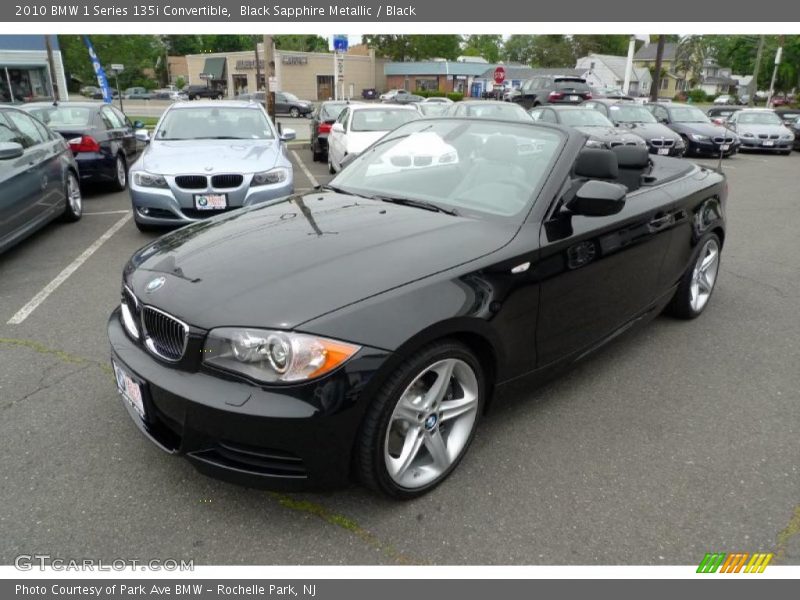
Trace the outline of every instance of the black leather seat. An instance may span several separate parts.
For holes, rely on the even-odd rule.
[[[619,171],[618,182],[626,186],[630,192],[637,189],[642,185],[642,176],[650,166],[650,157],[647,149],[639,146],[618,146],[611,149],[617,157]]]
[[[574,173],[576,177],[588,179],[595,179],[611,181],[616,181],[619,174],[619,169],[617,156],[613,151],[606,149],[585,148],[579,154],[574,169]]]

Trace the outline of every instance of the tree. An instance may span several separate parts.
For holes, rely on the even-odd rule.
[[[710,47],[707,39],[702,36],[696,35],[683,37],[678,44],[675,54],[675,59],[673,68],[676,72],[680,72],[684,73],[690,86],[693,87],[701,82],[703,68],[705,61],[710,55]]]
[[[329,52],[329,47],[327,39],[315,34],[309,35],[275,35],[273,38],[276,48],[289,51],[315,52]]]
[[[396,61],[419,60],[426,60],[434,58],[442,58],[453,60],[460,54],[462,38],[458,35],[364,35],[362,39],[367,46],[375,50],[377,55]]]
[[[513,34],[505,42],[503,48],[503,56],[506,62],[530,65],[533,59],[536,35]]]
[[[573,50],[576,57],[581,57],[586,56],[592,53],[621,56],[625,56],[627,53],[630,35],[572,35],[571,39]]]
[[[498,62],[503,52],[503,41],[501,35],[487,34],[489,35],[470,35],[465,38],[462,54],[468,56],[480,56],[492,63]]]
[[[540,35],[535,38],[533,49],[533,55],[530,64],[535,67],[553,68],[560,67],[564,67],[573,68],[576,62],[576,58],[569,38],[563,35]]]
[[[133,86],[152,86],[152,80],[143,73],[143,69],[155,69],[158,57],[163,54],[163,47],[158,37],[147,35],[91,35],[90,39],[101,64],[107,68],[112,63],[124,64],[125,69],[119,76],[119,85],[122,89]],[[96,78],[89,55],[81,35],[59,35],[58,38],[65,69],[70,75],[76,77],[86,84],[96,84]],[[112,87],[116,85],[115,79],[109,75],[109,83]]]

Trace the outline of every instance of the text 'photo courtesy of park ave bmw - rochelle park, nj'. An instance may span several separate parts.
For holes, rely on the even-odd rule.
[[[653,569],[641,577],[770,579],[800,563],[800,383],[798,229],[800,225],[800,34],[690,27],[673,34],[631,23],[596,33],[523,33],[520,25],[484,33],[479,22],[409,33],[370,23],[307,22],[304,34],[253,12],[250,24],[177,21],[117,28],[90,22],[0,33],[0,414],[5,463],[0,486],[0,560],[16,578],[56,573],[102,588],[97,597],[123,597],[93,577],[198,577],[203,566],[521,566],[546,569],[501,577],[560,577],[605,565]],[[337,598],[309,570],[272,583],[247,570],[259,588],[240,590],[203,582],[196,597],[291,596]],[[16,589],[15,596],[56,597],[49,583],[43,591]]]

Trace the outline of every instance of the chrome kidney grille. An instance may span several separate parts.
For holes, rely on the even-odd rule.
[[[189,330],[188,325],[166,313],[151,306],[142,306],[141,319],[144,341],[145,345],[149,351],[167,361],[177,362],[184,356],[189,338]]]

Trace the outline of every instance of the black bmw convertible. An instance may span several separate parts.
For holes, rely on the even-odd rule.
[[[414,121],[400,127],[369,147],[327,186],[274,203],[235,211],[174,231],[136,252],[123,271],[122,301],[108,322],[113,366],[125,406],[136,425],[165,452],[185,455],[203,473],[250,486],[289,490],[331,488],[353,479],[397,499],[419,496],[443,481],[463,458],[489,405],[520,385],[530,386],[665,310],[685,320],[699,316],[707,306],[717,280],[725,232],[726,179],[722,174],[679,159],[650,155],[644,147],[585,148],[586,135],[557,125],[474,119],[445,118]]]

